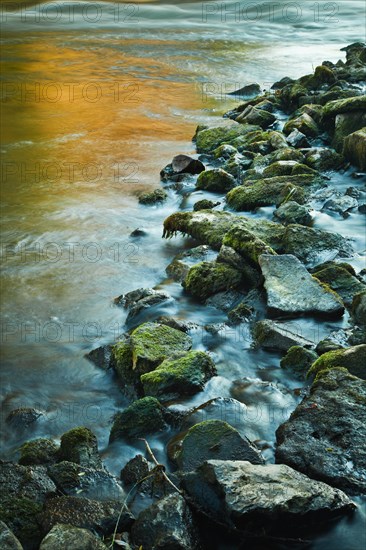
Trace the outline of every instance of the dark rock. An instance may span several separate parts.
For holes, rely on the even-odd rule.
[[[354,376],[366,380],[366,344],[360,345],[345,349],[341,349],[325,353],[313,363],[308,373],[309,376],[316,376],[323,371],[339,367],[345,368]]]
[[[318,355],[322,355],[328,352],[337,350],[344,349],[344,345],[341,343],[337,341],[331,336],[330,336],[318,342],[317,346],[316,346],[315,350]]]
[[[346,306],[351,306],[354,297],[357,293],[366,291],[366,286],[362,283],[346,269],[343,266],[329,266],[314,272],[314,276],[322,282],[326,284],[341,297]]]
[[[40,522],[40,516],[42,509],[42,504],[31,499],[27,498],[6,497],[3,493],[0,503],[0,520],[6,524],[20,541],[24,550],[38,550],[42,538]],[[19,547],[15,546],[14,550]]]
[[[48,495],[56,492],[56,487],[52,480],[48,477],[46,468],[43,466],[25,466],[19,465],[9,462],[0,462],[0,483],[1,489],[0,500],[13,498],[16,499],[30,499],[34,502],[43,502]]]
[[[46,465],[55,463],[58,459],[58,446],[50,439],[36,439],[24,443],[20,448],[20,455],[19,464],[26,466],[27,465]]]
[[[232,309],[228,313],[228,319],[232,325],[236,325],[248,320],[253,314],[255,310],[251,306],[244,303],[240,303],[239,305]]]
[[[185,290],[200,300],[205,300],[210,296],[224,290],[233,289],[240,287],[242,280],[242,274],[237,270],[232,267],[220,262],[201,262],[190,268],[188,273],[182,284]]]
[[[242,300],[244,296],[243,292],[238,291],[234,290],[228,290],[223,292],[220,292],[208,298],[205,303],[206,306],[213,307],[225,313],[227,313]]]
[[[295,147],[304,148],[309,147],[309,143],[305,134],[301,132],[296,128],[295,128],[288,134],[287,138],[287,142],[292,146]]]
[[[366,450],[364,444],[366,437],[366,425],[364,421],[364,409],[366,401],[366,382],[349,374],[346,369],[334,368],[319,373],[311,388],[310,395],[306,396],[293,413],[288,421],[281,425],[276,432],[277,438],[276,461],[287,464],[314,478],[354,493],[366,493]]]
[[[279,221],[285,225],[291,224],[310,225],[312,222],[312,217],[310,213],[310,208],[304,205],[300,205],[294,201],[287,201],[279,206],[274,212],[274,217]]]
[[[148,234],[145,230],[138,228],[131,232],[130,237],[137,238],[147,236]]]
[[[288,350],[286,354],[281,360],[280,364],[282,368],[290,370],[294,373],[304,378],[307,372],[313,363],[318,359],[318,355],[313,351],[300,346],[293,346]]]
[[[199,174],[205,170],[205,166],[201,161],[194,159],[190,156],[181,154],[174,157],[172,161],[172,168],[175,173],[187,173],[195,175],[195,174]]]
[[[173,299],[171,297],[167,292],[149,288],[145,289],[140,289],[130,292],[115,299],[115,303],[119,305],[123,305],[130,310],[126,319],[126,323],[129,323],[137,317],[139,317],[148,310],[156,313],[156,309],[163,304]]]
[[[259,95],[261,92],[261,88],[259,84],[257,83],[253,83],[248,85],[247,85],[233,92],[231,92],[227,95],[233,95],[242,98],[250,98]]]
[[[113,345],[105,345],[97,348],[91,351],[85,355],[86,358],[98,367],[107,370],[112,367],[111,360],[112,351]]]
[[[338,170],[344,163],[344,157],[332,149],[321,147],[313,148],[305,153],[305,163],[314,169],[323,171],[332,170]]]
[[[133,458],[127,462],[127,463],[121,471],[121,479],[125,486],[130,486],[135,484],[140,481],[148,475],[151,468],[152,464],[147,461],[142,455],[138,454]]]
[[[352,312],[352,316],[356,323],[362,325],[366,325],[366,292],[361,292],[354,296],[353,298],[351,310]]]
[[[33,408],[26,407],[22,407],[14,410],[9,413],[5,420],[8,425],[14,430],[18,431],[22,431],[30,427],[34,423],[43,418],[44,414],[40,411]]]
[[[194,205],[193,208],[194,212],[195,211],[212,209],[221,204],[220,202],[215,202],[205,199],[197,201]]]
[[[196,184],[196,188],[214,192],[226,192],[234,187],[236,183],[234,177],[220,168],[208,170],[200,174],[197,180]]]
[[[256,322],[253,333],[256,345],[257,345],[265,349],[283,351],[287,352],[292,346],[298,345],[307,348],[314,348],[314,343],[289,329],[287,325],[282,323],[269,320]]]
[[[98,537],[96,537],[90,530],[75,527],[65,524],[56,524],[41,542],[40,550],[106,550],[107,548]]]
[[[366,128],[363,128],[345,137],[343,144],[343,154],[350,162],[356,166],[361,170],[366,171]]]
[[[240,123],[248,124],[257,125],[264,129],[265,129],[269,126],[275,122],[276,118],[273,114],[265,110],[252,106],[248,106],[235,120]]]
[[[148,508],[141,512],[133,526],[132,531],[132,539],[137,548],[140,547],[146,550],[194,550],[198,548],[198,536],[192,514],[184,498],[180,495],[176,493],[168,496],[156,502]]]
[[[158,188],[151,192],[147,193],[141,194],[138,199],[140,204],[149,205],[150,205],[163,202],[167,199],[168,196],[165,190]]]
[[[271,87],[271,89],[277,90],[281,89],[287,85],[292,84],[296,81],[294,80],[289,77],[284,77],[278,81],[275,82]]]
[[[354,197],[346,196],[332,198],[326,201],[321,211],[331,211],[339,213],[344,215],[350,210],[354,209],[358,207],[358,202]]]
[[[98,469],[102,468],[102,462],[98,450],[98,445],[97,438],[90,429],[82,426],[71,429],[62,435],[59,453],[59,460],[73,462],[84,467],[94,468]]]
[[[179,468],[186,471],[191,471],[204,462],[211,459],[234,460],[247,460],[254,464],[263,464],[264,460],[259,451],[247,438],[243,438],[237,430],[224,421],[218,420],[207,420],[193,426],[183,437],[180,448],[173,457]]]
[[[116,415],[111,431],[110,438],[111,442],[120,438],[131,438],[142,437],[148,434],[159,432],[167,428],[166,416],[165,409],[155,397],[145,397],[134,402],[130,405],[122,412]]]
[[[4,522],[0,521],[0,547],[4,550],[23,550],[23,548],[19,541],[12,532],[7,526]]]
[[[326,286],[321,284],[318,280],[311,276],[299,260],[294,255],[279,255],[277,256],[264,254],[259,257],[259,263],[265,280],[264,285],[267,292],[267,303],[269,308],[273,311],[287,314],[304,313],[311,313],[329,316],[341,316],[344,312],[344,307],[340,298]]]

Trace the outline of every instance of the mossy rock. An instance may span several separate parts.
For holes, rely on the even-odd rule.
[[[237,138],[245,135],[256,130],[260,130],[260,126],[250,125],[242,125],[232,124],[227,126],[223,126],[205,129],[200,130],[195,136],[197,152],[202,153],[209,153],[223,143],[235,145],[233,142]]]
[[[265,129],[269,126],[275,122],[276,118],[273,114],[266,110],[260,109],[254,106],[248,106],[246,110],[241,113],[235,120],[240,123],[248,124],[257,125],[264,129]]]
[[[350,274],[348,270],[340,266],[333,266],[331,267],[327,267],[318,271],[315,271],[314,276],[321,281],[326,284],[339,295],[347,306],[351,306],[354,297],[357,293],[366,291],[366,286],[357,279],[357,278]]]
[[[167,428],[167,424],[165,420],[164,407],[155,397],[148,396],[134,402],[122,412],[116,415],[110,434],[110,442],[120,438],[135,438],[142,437],[149,434],[154,434]]]
[[[274,250],[264,242],[258,238],[243,225],[241,226],[234,227],[226,233],[222,244],[231,248],[236,252],[247,262],[251,265],[258,267],[259,265],[259,256],[263,254],[275,254]]]
[[[182,284],[185,290],[197,298],[203,301],[209,297],[221,291],[238,288],[242,285],[242,274],[236,269],[223,263],[217,262],[200,262],[192,267],[189,271],[187,276]]]
[[[66,524],[56,524],[49,532],[42,541],[40,548],[40,550],[72,550],[77,548],[79,550],[107,550],[107,546],[95,535],[89,530],[76,527]]]
[[[0,548],[3,550],[23,550],[23,547],[19,541],[12,532],[9,528],[4,522],[0,521]]]
[[[336,116],[334,132],[332,133],[333,137],[331,144],[333,148],[341,154],[345,149],[345,140],[349,135],[361,130],[362,131],[363,127],[366,127],[366,111],[356,111],[352,112],[340,114]],[[364,145],[361,149],[364,150]],[[361,143],[363,144],[363,139]]]
[[[167,199],[168,196],[165,190],[158,188],[151,192],[143,194],[139,196],[139,203],[146,205],[150,205],[163,202]]]
[[[305,113],[312,117],[317,124],[321,122],[323,114],[323,106],[319,104],[311,103],[312,104],[307,104],[303,105],[298,109],[291,115],[290,119],[296,118],[301,115]]]
[[[315,176],[319,174],[309,167],[304,164],[291,160],[280,160],[271,164],[263,170],[263,178],[270,178],[278,176],[294,176],[304,174],[309,174]]]
[[[366,171],[366,127],[365,127],[345,137],[343,144],[343,154],[350,162],[356,166],[361,170]]]
[[[366,292],[360,292],[354,296],[352,303],[352,309],[351,307],[352,316],[355,322],[361,325],[366,325]]]
[[[228,318],[231,324],[233,325],[237,325],[247,320],[253,315],[254,311],[253,307],[249,305],[244,303],[240,303],[240,304],[228,312]]]
[[[198,201],[194,204],[193,209],[195,211],[205,210],[212,209],[219,205],[221,203],[217,202],[215,202],[205,199],[203,199]]]
[[[98,450],[98,443],[96,437],[91,430],[83,426],[80,426],[72,429],[62,435],[60,447],[58,455],[60,461],[66,461],[73,462],[82,466],[94,468],[102,468],[102,462]]]
[[[119,341],[113,346],[112,351],[112,364],[115,371],[123,387],[126,388],[130,386],[133,387],[138,383],[139,379],[138,373],[132,370],[133,359],[132,352],[132,348],[130,340],[127,337],[126,339]]]
[[[13,532],[22,544],[25,550],[34,550],[38,549],[42,538],[41,526],[40,521],[40,517],[42,510],[42,504],[26,498],[15,498],[3,496],[0,503],[0,520],[4,522]]]
[[[307,375],[317,377],[319,373],[333,369],[338,367],[347,369],[350,374],[366,381],[366,344],[360,344],[362,345],[354,346],[349,348],[330,351],[322,355],[315,361],[309,370]]]
[[[362,95],[364,96],[359,96],[343,99],[333,101],[329,101],[324,107],[323,112],[324,117],[335,117],[336,115],[356,111],[366,111],[366,95]]]
[[[311,224],[312,220],[309,210],[308,206],[300,205],[294,201],[288,201],[280,205],[274,212],[274,217],[284,225],[293,224],[298,224],[307,226]]]
[[[237,154],[238,152],[237,148],[229,144],[223,143],[225,144],[220,145],[218,148],[213,151],[213,154],[216,159],[220,159],[225,158],[223,159],[228,159],[233,155]]]
[[[318,356],[313,350],[307,349],[301,346],[292,346],[287,352],[285,356],[281,360],[280,364],[281,368],[290,370],[296,374],[304,377],[311,366],[318,358]]]
[[[246,439],[242,438],[238,431],[227,423],[220,420],[207,420],[195,425],[189,429],[182,441],[181,447],[174,458],[179,468],[183,470],[189,471],[193,470],[204,462],[211,459],[224,460],[246,460],[254,464],[263,464],[264,461],[258,449]]]
[[[58,446],[50,439],[34,439],[36,440],[29,441],[23,444],[20,448],[20,455],[19,464],[24,465],[33,465],[52,464],[57,461]]]
[[[179,398],[183,396],[189,396],[203,390],[205,384],[210,378],[216,374],[216,370],[214,362],[208,354],[200,351],[191,351],[180,357],[173,360],[166,360],[152,372],[142,375],[141,380],[145,395],[153,396],[158,398],[162,401],[167,401]]]
[[[337,79],[333,71],[328,67],[324,65],[319,65],[321,66],[317,66],[314,72],[314,75],[309,78],[307,82],[307,87],[310,89],[316,89],[320,88],[325,85],[331,85],[335,83]]]
[[[246,182],[246,185],[239,186],[231,190],[226,197],[228,205],[236,211],[250,211],[260,207],[275,205],[278,206],[284,201],[290,197],[300,204],[305,203],[305,193],[303,189],[291,183],[285,182],[269,182],[265,180],[261,180],[249,186],[250,182]]]
[[[264,157],[268,162],[268,164],[272,164],[273,162],[282,161],[295,161],[299,163],[303,163],[305,158],[303,153],[297,149],[290,148],[286,141],[286,147],[281,148],[274,151],[265,157]],[[283,135],[283,139],[285,139]]]
[[[214,192],[226,192],[231,189],[235,186],[235,181],[234,177],[221,168],[216,168],[218,169],[207,170],[201,173],[198,177],[196,184],[196,188]]]
[[[283,131],[288,136],[292,131],[296,129],[303,134],[308,137],[316,137],[320,132],[319,128],[314,120],[311,116],[306,113],[304,113],[298,117],[294,119],[289,120],[284,126]]]
[[[305,163],[312,168],[316,170],[328,171],[329,170],[336,170],[340,168],[344,163],[344,157],[332,149],[326,148],[320,148],[316,149],[312,149],[306,154]]]

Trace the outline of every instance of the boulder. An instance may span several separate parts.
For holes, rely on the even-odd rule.
[[[174,157],[172,161],[172,168],[175,173],[187,173],[195,175],[195,174],[199,174],[205,170],[205,166],[201,161],[194,159],[187,155],[181,154]]]
[[[112,427],[110,435],[110,442],[120,438],[129,438],[129,439],[141,437],[151,433],[155,433],[163,430],[167,428],[167,424],[166,419],[168,415],[165,409],[155,397],[146,397],[137,400],[127,407],[124,411],[117,414]]]
[[[42,536],[40,522],[40,515],[42,511],[42,504],[33,500],[32,498],[18,498],[10,496],[6,497],[2,492],[2,499],[0,499],[0,521],[5,523],[14,534],[21,544],[20,548],[24,548],[24,550],[38,550]],[[10,548],[18,549],[20,546],[10,546]],[[6,541],[6,531],[4,535]],[[0,548],[7,548],[2,546]]]
[[[337,151],[342,152],[344,149],[344,142],[346,137],[351,134],[362,129],[362,128],[366,126],[366,111],[356,111],[336,115],[334,126],[332,145]]]
[[[32,502],[42,503],[48,495],[56,493],[56,486],[47,474],[46,466],[24,466],[9,462],[0,462],[0,484],[1,488],[0,501],[4,499],[31,499]],[[6,523],[5,519],[1,518]]]
[[[296,345],[311,349],[314,345],[313,341],[308,340],[292,330],[286,324],[269,320],[264,320],[256,323],[253,332],[253,334],[256,345],[266,349],[287,352],[291,347]]]
[[[203,301],[212,295],[224,290],[239,288],[242,283],[242,274],[236,269],[223,263],[217,262],[201,262],[191,267],[188,273],[182,284],[186,291],[198,299]]]
[[[242,98],[251,98],[261,94],[261,88],[259,84],[257,83],[251,83],[239,89],[229,93],[228,95],[233,95]],[[262,100],[262,98],[259,99]]]
[[[322,285],[316,278],[312,277],[300,261],[294,255],[270,255],[264,254],[259,257],[259,263],[265,280],[264,284],[267,294],[267,304],[269,309],[277,313],[289,314],[306,313],[311,313],[326,316],[341,316],[344,312],[344,307],[340,298],[324,284]]]
[[[81,426],[72,429],[62,435],[60,447],[58,456],[60,461],[66,461],[73,462],[81,466],[93,468],[102,468],[102,462],[98,450],[98,445],[97,438],[90,429]]]
[[[309,376],[317,376],[322,371],[339,367],[346,368],[352,375],[360,378],[366,381],[366,344],[362,344],[350,348],[331,351],[325,353],[313,363],[308,373]]]
[[[176,359],[167,359],[160,364],[153,372],[147,373],[141,376],[141,381],[145,395],[156,397],[163,401],[168,401],[191,395],[203,390],[205,384],[210,378],[216,374],[216,370],[214,362],[208,354],[201,351],[191,351]]]
[[[312,217],[310,213],[310,208],[304,205],[301,205],[294,201],[287,201],[279,206],[274,212],[274,217],[280,222],[285,225],[292,224],[297,224],[309,226],[312,221]]]
[[[141,194],[138,199],[140,204],[149,205],[151,205],[164,202],[167,199],[168,195],[166,191],[162,189],[158,188],[151,192],[147,193]]]
[[[264,129],[266,128],[275,122],[276,118],[274,115],[266,110],[261,109],[255,106],[248,106],[235,120],[237,122],[246,124],[257,125]]]
[[[306,113],[304,113],[297,118],[287,121],[284,126],[283,131],[285,135],[289,135],[296,129],[307,137],[316,137],[320,132],[320,131],[316,123],[312,117]]]
[[[212,209],[221,204],[220,202],[215,202],[205,199],[203,199],[198,201],[194,204],[193,209],[195,211]]]
[[[344,157],[361,170],[364,171],[366,170],[366,127],[352,133],[345,137],[343,144],[343,153]]]
[[[361,325],[366,325],[366,293],[364,290],[363,292],[356,294],[353,298],[351,310],[353,319],[357,323]]]
[[[341,297],[346,306],[351,306],[354,296],[360,292],[366,292],[366,286],[362,283],[343,266],[332,265],[319,270],[315,270],[313,274],[317,279],[326,284]]]
[[[168,496],[156,502],[140,513],[133,526],[131,532],[132,540],[136,547],[146,550],[194,550],[198,549],[198,535],[192,514],[184,498],[180,495],[176,493]]]
[[[343,216],[347,215],[347,212],[358,207],[358,201],[353,197],[345,195],[346,196],[335,197],[327,200],[324,204],[322,211],[327,211],[336,212],[343,215]]]
[[[0,521],[0,547],[4,550],[23,550],[23,548],[19,541],[12,532],[7,526],[4,522]]]
[[[326,520],[351,511],[357,508],[346,494],[321,482],[313,480],[283,464],[254,465],[247,461],[209,460],[192,472],[185,474],[182,485],[197,506],[218,522],[232,528],[255,531],[262,530],[266,525],[266,534],[289,533],[289,525],[302,529],[297,531],[297,536],[304,532],[308,535],[309,527],[314,527],[314,522],[320,525]]]
[[[215,149],[220,145],[224,143],[235,145],[235,140],[239,137],[244,136],[248,133],[262,129],[258,126],[254,125],[245,125],[243,124],[239,125],[231,122],[231,123],[224,126],[202,129],[196,133],[196,145],[198,153],[209,153]]]
[[[290,466],[314,478],[353,493],[366,493],[366,451],[364,443],[366,439],[366,425],[364,421],[364,411],[366,400],[366,382],[350,374],[345,368],[334,368],[319,373],[316,380],[311,387],[310,394],[304,398],[287,421],[279,427],[276,433],[277,440],[276,461]]]
[[[158,291],[151,288],[142,288],[132,291],[115,299],[115,303],[118,305],[122,305],[130,310],[126,319],[126,323],[129,323],[137,317],[151,308],[153,308],[154,313],[158,307],[168,301],[172,301],[171,297],[167,292],[159,290]]]
[[[250,211],[260,207],[275,205],[278,206],[284,201],[290,197],[294,200],[301,204],[305,202],[305,192],[298,186],[288,181],[275,181],[271,182],[265,179],[257,182],[247,181],[245,185],[238,186],[230,191],[226,197],[227,202],[230,207],[237,211]]]
[[[313,350],[307,349],[301,346],[293,346],[289,348],[285,356],[281,360],[280,364],[281,368],[290,370],[301,377],[305,378],[306,373],[314,362],[318,359],[318,355]]]
[[[27,407],[22,407],[14,410],[9,413],[5,420],[6,423],[10,426],[12,430],[19,432],[24,432],[22,431],[27,430],[44,418],[43,412],[33,408]]]
[[[58,446],[50,439],[36,439],[34,440],[28,441],[20,447],[20,453],[19,464],[24,465],[46,465],[55,463],[58,459],[57,452],[58,454]]]
[[[106,550],[107,548],[97,536],[96,536],[90,531],[86,529],[78,528],[68,524],[60,524],[55,525],[42,541],[40,546],[40,550]]]
[[[323,115],[325,118],[330,117],[334,117],[339,114],[357,111],[366,111],[366,95],[362,95],[364,96],[359,96],[343,99],[333,101],[329,101],[323,108]]]
[[[201,173],[198,177],[195,188],[214,192],[226,192],[236,186],[235,178],[224,170],[220,168],[216,168]]]
[[[263,464],[264,460],[260,452],[248,439],[241,436],[238,431],[227,423],[221,420],[206,420],[190,428],[183,438],[179,449],[173,458],[181,470],[189,471],[193,470],[198,466],[207,460],[213,459],[224,460],[247,460],[254,464]]]
[[[312,168],[316,170],[326,171],[331,170],[338,170],[344,163],[344,157],[332,149],[323,147],[319,147],[317,148],[313,148],[305,153],[305,163]]]

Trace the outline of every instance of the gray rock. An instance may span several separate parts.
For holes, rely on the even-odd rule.
[[[172,301],[171,297],[167,292],[158,290],[158,291],[151,288],[144,289],[138,289],[121,296],[115,299],[115,304],[122,305],[130,310],[126,319],[126,323],[129,323],[148,309],[153,308],[155,312],[157,307],[168,301]]]
[[[23,548],[19,541],[12,532],[7,526],[4,522],[0,521],[0,546],[2,550],[23,550]]]
[[[242,529],[261,529],[265,523],[267,534],[274,530],[288,532],[288,522],[304,528],[307,522],[312,523],[318,521],[320,525],[324,520],[355,509],[356,507],[346,494],[321,482],[313,480],[283,464],[253,465],[246,461],[233,461],[209,460],[192,472],[186,474],[183,479],[183,487],[199,506],[214,519],[231,527]]]
[[[299,260],[294,255],[280,255],[276,256],[267,254],[259,256],[259,261],[265,281],[264,286],[267,292],[267,303],[269,308],[274,311],[287,314],[302,313],[311,313],[330,316],[341,316],[344,312],[344,307],[340,298],[336,296],[334,292],[326,289],[318,280],[311,276]]]
[[[59,460],[73,462],[82,466],[99,469],[102,468],[102,462],[98,450],[98,444],[96,436],[87,428],[81,426],[70,430],[62,435],[59,453]]]
[[[309,147],[309,143],[305,134],[301,132],[296,128],[286,137],[288,144],[289,144],[294,147],[298,147],[301,148],[305,147]]]
[[[203,261],[209,261],[207,260],[215,259],[217,254],[211,250],[209,246],[205,245],[202,245],[189,250],[184,251],[176,256],[173,260],[166,268],[166,273],[175,280],[181,282],[184,280],[188,273],[190,268],[196,263]]]
[[[366,425],[364,421],[364,413],[366,398],[366,382],[349,374],[347,370],[341,367],[320,373],[311,388],[309,395],[305,397],[292,414],[289,420],[280,426],[276,433],[277,438],[276,461],[287,464],[312,477],[356,494],[366,492],[366,449],[364,443],[366,439]]]
[[[107,548],[98,537],[96,537],[93,533],[86,529],[79,528],[66,524],[56,524],[41,542],[40,550],[106,550]]]
[[[354,297],[352,303],[352,315],[356,323],[362,325],[366,325],[366,291],[358,293]]]
[[[263,130],[275,122],[276,118],[273,114],[265,110],[263,110],[253,106],[248,106],[235,120],[240,123],[250,124],[262,126]]]
[[[344,214],[350,210],[358,207],[358,202],[355,198],[346,195],[342,197],[337,197],[327,200],[324,205],[322,209],[323,210],[333,211],[342,214]]]
[[[174,458],[179,468],[186,471],[192,470],[207,460],[213,459],[224,460],[247,460],[254,464],[263,464],[264,460],[259,451],[247,438],[243,438],[237,430],[224,421],[218,420],[207,420],[195,425],[188,430],[187,434],[183,437],[181,447]]]
[[[304,205],[301,205],[294,201],[288,201],[279,206],[274,212],[274,217],[278,219],[282,223],[285,225],[291,224],[310,225],[312,221],[312,218],[310,214],[310,208]]]
[[[132,539],[137,548],[141,547],[145,550],[195,550],[198,546],[198,537],[192,514],[183,497],[175,493],[168,496],[160,500],[142,512],[141,512],[132,528]]]
[[[42,466],[25,466],[19,465],[9,462],[0,462],[0,483],[1,489],[0,500],[11,498],[25,498],[30,499],[35,502],[43,502],[48,495],[56,492],[56,487],[52,480],[48,477],[46,467]]]
[[[258,321],[254,328],[253,334],[256,344],[264,349],[268,349],[287,352],[292,346],[298,345],[307,348],[313,348],[315,344],[311,341],[294,332],[284,323],[277,322],[270,320]]]
[[[174,157],[172,161],[172,168],[175,173],[181,173],[198,174],[205,170],[205,166],[201,161],[194,159],[190,156],[181,154]]]

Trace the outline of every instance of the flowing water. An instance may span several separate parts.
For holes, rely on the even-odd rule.
[[[113,297],[139,287],[161,285],[176,298],[176,304],[163,311],[203,325],[225,322],[226,316],[213,308],[200,308],[183,294],[180,285],[165,280],[165,266],[188,244],[181,237],[168,242],[161,239],[163,218],[180,207],[190,209],[194,201],[206,195],[197,192],[186,198],[171,192],[165,206],[145,207],[138,204],[137,194],[159,186],[159,171],[177,153],[195,153],[191,138],[198,123],[221,123],[221,114],[238,103],[226,93],[255,81],[266,88],[285,75],[295,78],[307,73],[325,59],[336,61],[345,55],[338,50],[349,43],[365,39],[365,3],[361,0],[289,3],[275,2],[118,3],[57,2],[39,3],[2,2],[2,195],[2,418],[19,406],[35,407],[45,412],[44,420],[23,437],[5,430],[2,437],[2,457],[14,457],[22,440],[42,435],[57,438],[66,430],[77,425],[87,425],[97,434],[105,463],[115,474],[139,448],[116,444],[107,446],[112,415],[127,403],[111,374],[100,370],[84,358],[86,352],[117,337],[124,330],[125,312],[113,305]],[[245,434],[260,444],[267,459],[273,459],[274,431],[301,399],[300,383],[278,369],[280,356],[252,350],[248,329],[231,329],[223,325],[215,335],[200,329],[193,334],[195,348],[211,350],[217,362],[219,375],[209,382],[204,392],[179,405],[183,409],[217,396],[234,397],[245,405]],[[318,537],[312,548],[361,549],[363,516],[360,510],[351,521],[343,520],[329,532]],[[347,219],[315,213],[315,225],[352,237],[357,254],[351,263],[360,270],[365,247],[362,215],[353,213]],[[288,322],[304,335],[317,340],[347,325],[347,320],[320,323],[310,318]],[[162,459],[167,434],[151,442]],[[349,176],[339,176],[336,182],[340,188],[355,183]],[[129,235],[136,228],[144,229],[148,235],[137,240]],[[270,216],[271,212],[265,208],[257,215]]]

